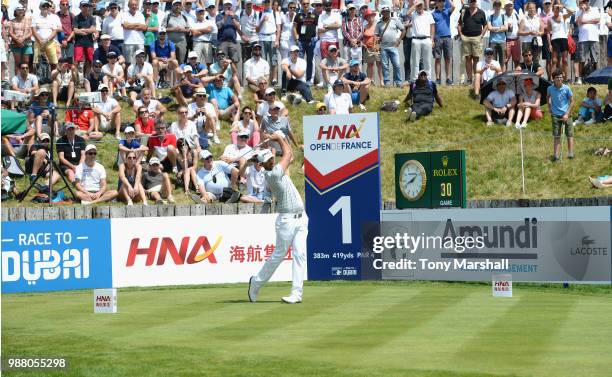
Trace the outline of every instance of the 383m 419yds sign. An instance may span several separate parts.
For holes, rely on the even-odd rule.
[[[307,243],[308,257],[308,280],[349,279],[360,279],[361,226],[363,222],[379,221],[381,206],[379,139],[379,122],[377,113],[360,113],[347,115],[304,116],[304,140],[306,209],[309,219],[309,230]]]

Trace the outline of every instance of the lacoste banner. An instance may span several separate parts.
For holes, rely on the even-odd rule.
[[[612,282],[611,235],[611,207],[566,207],[562,208],[523,208],[409,211],[382,211],[378,232],[367,232],[368,236],[362,243],[368,247],[362,252],[362,269],[368,268],[379,271],[384,279],[446,280],[459,281],[491,281],[493,274],[510,273],[513,281],[570,282]],[[370,223],[370,230],[375,226]]]
[[[263,215],[233,215],[190,217],[167,217],[111,219],[112,245],[113,287],[174,285],[247,282],[251,276],[257,273],[263,264],[275,250],[275,227],[276,213]],[[271,280],[282,281],[291,280],[291,253],[290,250]]]

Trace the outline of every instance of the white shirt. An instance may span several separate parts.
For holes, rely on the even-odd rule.
[[[96,192],[100,190],[101,186],[101,180],[106,178],[106,172],[104,167],[99,163],[95,162],[93,167],[88,166],[84,161],[76,167],[75,177],[81,184],[84,189],[89,192]]]
[[[103,74],[107,74],[105,75],[111,74],[115,76],[119,76],[123,73],[123,69],[120,64],[116,63],[114,65],[112,69],[112,71],[110,66],[108,63],[103,66],[101,70]]]
[[[495,60],[491,60],[489,64],[493,66],[492,68],[488,68],[484,70],[481,76],[481,77],[483,81],[487,81],[491,79],[496,75],[496,70],[494,69],[501,69],[499,62]],[[476,69],[479,70],[483,69],[487,63],[485,62],[487,61],[479,61],[477,64]]]
[[[128,77],[134,77],[138,74],[151,75],[153,75],[153,68],[151,64],[145,61],[142,67],[141,67],[137,64],[132,64],[128,67],[127,72]]]
[[[512,28],[511,32],[507,31],[506,32],[506,38],[509,39],[517,39],[518,37],[519,22],[517,14],[517,13],[513,8],[512,15],[509,16],[506,12],[502,13],[505,19],[507,25],[511,24]]]
[[[195,148],[196,146],[194,139],[198,137],[196,126],[194,122],[190,120],[187,120],[187,123],[184,128],[180,128],[177,120],[171,124],[170,131],[172,133],[176,136],[177,140],[182,138],[186,141],[190,148]]]
[[[54,30],[60,29],[62,28],[60,20],[58,16],[54,14],[47,14],[46,18],[41,15],[35,16],[32,21],[32,26],[36,28],[36,32],[44,39],[48,39],[50,37]]]
[[[191,117],[195,115],[197,110],[199,107],[195,101],[188,105],[188,117]],[[203,107],[204,107],[206,113],[209,114],[214,114],[215,110],[214,105],[209,102],[205,102]]]
[[[249,37],[249,42],[252,43],[258,40],[256,29],[258,21],[259,13],[253,9],[250,16],[243,10],[240,16],[240,23],[242,32]]]
[[[536,15],[532,18],[531,18],[527,15],[523,18],[524,24],[524,30],[527,32],[532,32],[539,31],[540,29],[540,19],[538,15]],[[528,35],[524,36],[521,36],[520,39],[521,43],[531,43],[532,41],[536,36],[532,35]]]
[[[332,9],[331,13],[323,12],[318,19],[317,30],[333,24],[342,25],[341,17],[340,13],[333,10]],[[334,29],[332,30],[328,30],[320,34],[320,40],[323,41],[334,42],[338,40],[338,29]]]
[[[123,12],[119,12],[116,18],[112,17],[112,15],[108,15],[104,20],[102,24],[102,30],[103,34],[108,34],[111,38],[111,40],[124,40],[124,30],[122,25],[123,21],[122,16]]]
[[[193,27],[194,30],[202,30],[214,25],[214,22],[212,20],[208,20],[204,19],[204,20],[200,22],[198,21],[194,22]],[[193,38],[194,42],[210,42],[211,40],[212,35],[212,31],[211,29],[211,33],[205,33]]]
[[[506,89],[503,94],[496,90],[492,91],[486,98],[486,100],[490,101],[495,108],[500,108],[505,106],[509,104],[511,100],[515,97],[515,93],[512,90]]]
[[[290,69],[294,71],[297,70],[302,70],[303,72],[302,76],[298,78],[293,78],[301,81],[306,82],[306,75],[305,75],[307,64],[305,60],[301,58],[298,57],[295,63],[290,58],[286,58],[281,61],[281,66],[287,64],[290,68]]]
[[[151,99],[149,102],[148,106],[146,106],[148,111],[151,113],[156,111],[158,106],[161,103],[155,99]],[[142,107],[140,106],[145,106],[143,101],[140,99],[139,99],[134,102],[134,106],[137,108]]]
[[[271,41],[275,40],[275,34],[277,30],[277,24],[279,28],[281,21],[279,14],[274,14],[271,9],[267,12],[261,12],[259,24],[261,25],[260,30],[258,36],[260,41]]]
[[[561,18],[561,22],[556,22],[551,16],[550,21],[552,30],[551,31],[551,40],[560,39],[567,39],[569,28],[567,22],[568,21]]]
[[[264,117],[268,115],[269,111],[269,103],[266,101],[264,101],[258,105],[257,110],[257,115],[258,115],[263,118]],[[276,101],[273,103],[277,105],[280,107],[280,111],[281,111],[285,108],[284,104],[280,101]]]
[[[591,41],[598,42],[599,40],[599,24],[583,24],[579,26],[579,42]],[[583,9],[578,10],[576,14],[576,18],[582,16],[582,20],[584,21],[596,19],[596,20],[600,20],[600,15],[598,9],[595,7],[590,7],[586,13],[581,10]]]
[[[141,31],[124,29],[124,44],[129,45],[144,45],[144,33]],[[122,14],[122,22],[125,22],[135,24],[146,24],[144,17],[142,13],[138,11],[133,16],[129,11]]]
[[[326,94],[324,98],[324,102],[327,108],[331,111],[332,109],[335,110],[335,114],[350,114],[349,110],[353,107],[351,95],[347,93],[342,93],[338,96],[333,92],[329,92],[331,93]]]
[[[266,181],[268,187],[277,201],[276,210],[280,213],[299,213],[304,211],[304,205],[301,197],[295,186],[292,182],[290,178],[279,164],[276,164],[272,170],[265,173]]]
[[[230,182],[227,177],[227,174],[231,174],[233,167],[223,161],[213,161],[212,164],[211,171],[207,170],[203,167],[198,170],[197,175],[198,186],[203,184],[207,192],[215,196],[215,200],[219,198],[223,192],[223,188],[230,187]]]
[[[258,60],[254,57],[248,59],[244,64],[244,76],[256,81],[261,78],[267,78],[270,73],[270,66],[268,62],[264,59],[260,57]]]
[[[414,36],[419,37],[427,37],[431,36],[431,25],[436,23],[435,22],[432,15],[430,11],[425,11],[421,14],[415,11],[412,16],[413,20],[413,24],[412,28],[413,30]]]
[[[249,195],[256,195],[262,192],[266,191],[266,182],[265,184],[266,170],[261,166],[259,172],[254,165],[250,165],[245,169],[247,191]]]
[[[243,157],[248,160],[253,156],[253,148],[245,144],[244,146],[240,147],[236,144],[233,143],[226,146],[223,153],[223,156],[228,157],[234,160],[238,159],[239,157]],[[234,164],[235,165],[237,164],[237,160]]]
[[[283,13],[281,17],[282,30],[281,33],[281,40],[289,41],[293,41],[293,32],[292,32],[294,25],[294,19],[296,15],[296,13],[294,13],[293,17],[289,18],[288,14]]]
[[[119,105],[117,101],[113,98],[109,96],[108,95],[106,102],[101,102],[93,104],[95,108],[105,113],[111,112],[114,108]]]

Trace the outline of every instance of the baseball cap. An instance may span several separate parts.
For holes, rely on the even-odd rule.
[[[257,42],[253,44],[252,47],[253,48],[257,47],[261,48],[263,46],[259,43]]]
[[[262,150],[258,153],[257,158],[260,163],[264,163],[268,161],[270,159],[274,157],[271,151],[267,149],[263,150]]]
[[[50,135],[47,133],[41,133],[39,136],[39,140],[41,141],[46,140],[50,140]]]
[[[198,58],[198,54],[194,51],[190,51],[188,54],[188,58]]]
[[[49,94],[50,92],[46,87],[42,87],[37,91],[36,96],[38,96],[42,94],[42,93],[46,93]]]
[[[225,4],[229,4],[233,5],[233,2],[230,0],[224,0],[223,2],[224,6]]]
[[[146,54],[144,50],[140,49],[138,49],[137,51],[136,49],[135,56],[137,56],[142,54]]]
[[[490,55],[494,54],[494,50],[491,48],[486,48],[484,52],[485,55]]]
[[[183,72],[188,72],[186,71],[192,72],[193,70],[191,66],[190,65],[186,65],[183,69]]]
[[[279,111],[282,107],[282,105],[277,101],[276,100],[272,106],[270,106],[270,110],[275,109],[279,109]]]
[[[212,156],[212,154],[209,150],[203,149],[205,150],[201,150],[199,155],[200,159],[206,159]]]
[[[161,163],[159,159],[160,158],[154,157],[152,157],[149,161],[149,165],[160,165]]]
[[[506,84],[506,82],[504,78],[500,78],[496,83],[496,85],[499,85],[501,83]]]
[[[110,35],[106,34],[102,34],[104,35],[101,35],[100,39],[103,40],[107,39],[111,39]]]
[[[80,1],[79,6],[92,6],[92,4],[90,4],[90,2],[86,0],[82,0],[84,1]]]
[[[196,13],[200,13],[205,11],[205,9],[203,8],[197,8],[196,11]]]
[[[13,9],[16,11],[25,11],[26,9],[26,8],[20,5],[17,6]]]
[[[266,96],[268,94],[276,93],[274,88],[270,87],[266,89],[265,92]]]
[[[215,0],[208,0],[206,3],[206,9],[213,7],[216,7],[216,3]]]
[[[332,51],[333,50],[337,51],[338,49],[336,45],[333,44],[328,47],[328,51]]]
[[[504,7],[505,5],[505,7],[509,5],[512,6],[514,5],[513,0],[506,0]]]
[[[201,94],[206,95],[207,95],[206,89],[203,87],[196,89],[195,94],[198,95],[198,94],[203,95]]]
[[[117,57],[117,53],[113,51],[109,51],[111,52],[108,52],[106,56],[108,57],[106,58]]]
[[[161,33],[166,33],[166,28],[164,26],[160,26],[158,29],[158,34]]]
[[[129,126],[125,128],[124,133],[134,133],[135,131],[134,127],[130,126]]]
[[[99,60],[95,60],[94,62],[94,66],[98,66],[99,64],[99,66],[103,66],[103,63]]]
[[[290,49],[291,52],[299,51],[300,50],[298,46],[296,45],[292,45]]]
[[[109,89],[109,87],[105,84],[104,83],[100,83],[98,87],[98,91],[102,91],[104,89]]]
[[[359,60],[355,59],[352,59],[350,62],[350,66],[359,65],[361,64]]]
[[[74,123],[70,122],[65,122],[64,127],[66,129],[72,128],[76,128],[76,125]]]
[[[344,82],[342,80],[338,79],[339,80],[334,81],[333,85],[334,87],[339,86],[344,86]]]
[[[88,144],[85,148],[85,152],[88,152],[90,150],[97,150],[96,146],[93,144]]]
[[[418,76],[419,76],[424,73],[426,75],[429,73],[425,70],[421,70],[420,72],[419,70]]]
[[[183,3],[179,0],[173,0],[171,4],[173,5],[175,4],[179,4]]]
[[[347,5],[347,9],[356,9],[356,5],[353,3],[351,3]]]
[[[382,12],[386,11],[390,11],[390,7],[387,6],[383,6],[381,10]],[[415,3],[418,5],[419,3],[420,2]]]
[[[544,0],[543,3],[543,4],[552,3],[552,1],[550,0]]]
[[[316,110],[318,110],[322,108],[326,108],[326,107],[325,103],[321,102],[318,102],[316,105]]]
[[[250,131],[248,129],[244,129],[240,131],[237,134],[238,137],[245,136],[250,136]]]

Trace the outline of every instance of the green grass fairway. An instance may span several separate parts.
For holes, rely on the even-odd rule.
[[[454,377],[493,376],[592,377],[612,375],[612,293],[610,287],[575,287],[564,289],[556,287],[515,286],[514,298],[492,298],[490,284],[375,282],[307,283],[304,303],[297,305],[280,304],[279,297],[288,293],[288,283],[267,285],[260,293],[260,303],[246,303],[246,285],[213,286],[160,289],[119,290],[119,313],[93,315],[92,290],[39,294],[2,295],[2,356],[68,356],[70,364],[68,371],[47,375],[68,376],[380,376]],[[43,375],[37,372],[4,373],[8,375]]]

